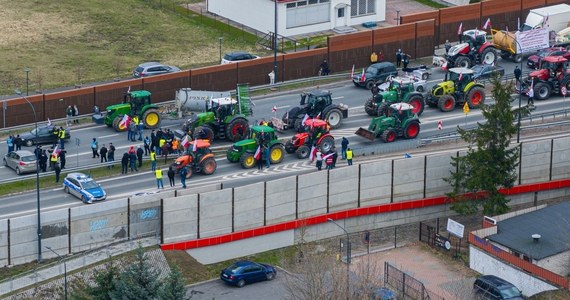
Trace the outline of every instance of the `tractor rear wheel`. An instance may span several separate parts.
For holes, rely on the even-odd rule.
[[[127,130],[128,128],[128,126],[126,126],[123,128],[122,129],[119,125],[123,117],[121,116],[117,116],[113,121],[113,126],[112,126],[115,131],[119,132],[123,132]]]
[[[210,141],[211,143],[214,139],[214,133],[213,129],[208,126],[199,126],[194,130],[193,134],[193,138],[196,140],[197,139],[206,139]]]
[[[254,158],[254,154],[249,152],[244,152],[240,158],[240,163],[243,168],[248,169],[249,169],[254,167],[256,163],[256,159]]]
[[[159,127],[161,121],[160,116],[157,110],[155,109],[147,109],[142,116],[143,124],[144,122],[145,127],[151,129],[155,129]]]
[[[442,95],[438,101],[438,108],[443,112],[449,112],[455,109],[456,102],[455,98],[451,95]]]
[[[333,137],[331,136],[325,136],[321,141],[319,146],[322,153],[327,153],[331,150],[334,145],[335,141]]]
[[[342,120],[342,114],[340,110],[338,109],[332,109],[327,112],[325,119],[332,129],[336,129],[340,127]]]
[[[269,148],[269,158],[271,164],[278,164],[282,162],[284,158],[285,150],[284,146],[283,145],[279,143],[280,144],[275,144]]]
[[[389,103],[385,102],[384,102],[379,106],[378,107],[376,116],[382,116],[386,115],[390,108],[389,107]]]
[[[301,159],[305,159],[309,157],[310,153],[310,148],[306,145],[302,145],[297,149],[295,153],[296,153],[297,158]]]
[[[388,143],[395,141],[397,136],[395,131],[391,128],[384,130],[381,136],[381,138],[383,142]]]
[[[481,63],[484,64],[491,65],[495,63],[497,59],[497,55],[495,51],[494,47],[486,47],[481,53]]]
[[[472,88],[471,89],[466,96],[466,100],[468,104],[469,108],[478,108],[485,103],[485,91],[482,87],[476,86]]]
[[[455,67],[459,67],[468,68],[471,66],[471,61],[469,57],[464,56],[460,56],[456,59],[455,63]]]
[[[423,113],[425,106],[424,100],[422,96],[415,94],[417,95],[412,95],[408,100],[407,102],[414,107],[412,110],[412,112],[418,116],[419,116]]]
[[[404,129],[404,134],[405,138],[410,139],[416,138],[419,134],[420,130],[420,125],[418,121],[412,121],[408,123]]]
[[[291,140],[290,140],[286,142],[285,147],[285,151],[289,154],[295,153],[296,149],[294,145]]]
[[[546,83],[542,82],[539,82],[534,85],[534,95],[536,100],[544,100],[549,98],[551,94],[552,90],[550,85]]]
[[[373,97],[369,99],[368,99],[365,104],[364,107],[366,113],[370,116],[377,116],[377,107],[375,99]]]
[[[232,142],[236,142],[239,141],[243,139],[247,136],[249,129],[249,124],[246,119],[242,118],[234,118],[226,127],[226,138]]]
[[[201,173],[205,175],[209,175],[213,174],[216,170],[217,168],[217,164],[214,158],[212,157],[207,158],[201,162]]]

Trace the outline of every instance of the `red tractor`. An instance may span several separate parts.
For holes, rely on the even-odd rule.
[[[462,32],[464,33],[461,36],[461,43],[451,47],[446,56],[449,68],[454,67],[458,67],[469,68],[478,63],[490,65],[496,62],[497,58],[497,54],[496,49],[491,41],[486,41],[486,32],[481,30],[473,29]]]
[[[214,155],[210,148],[210,140],[198,139],[191,142],[187,153],[177,158],[173,164],[171,165],[176,172],[183,168],[186,168],[187,172],[186,178],[189,179],[193,173],[201,173],[205,175],[211,175],[217,170],[217,164],[214,158]],[[197,148],[194,153],[193,148]],[[194,142],[197,145],[194,147]]]
[[[296,156],[301,159],[309,158],[312,146],[319,147],[322,153],[327,153],[334,145],[334,138],[330,133],[330,127],[326,121],[318,119],[306,119],[303,124],[303,132],[298,133],[293,136],[290,141],[286,142],[285,149],[289,154],[296,153]]]
[[[542,59],[540,69],[530,73],[526,83],[527,87],[533,87],[534,99],[539,100],[548,99],[552,93],[561,94],[562,87],[566,87],[566,91],[570,91],[570,64],[567,59],[561,56],[549,56]]]

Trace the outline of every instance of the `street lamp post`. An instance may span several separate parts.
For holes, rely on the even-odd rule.
[[[40,263],[42,262],[42,258],[41,235],[42,237],[41,231],[40,200],[40,190],[39,167],[39,159],[40,158],[36,157],[36,191],[37,213],[37,225],[38,247],[38,255],[37,262]],[[38,133],[37,117],[36,112],[34,107],[31,103],[26,97],[22,95],[21,91],[16,90],[16,94],[20,95],[30,106],[32,109],[34,117],[35,131],[36,136]]]
[[[219,58],[221,64],[222,58],[222,45],[223,37],[219,37]]]
[[[522,74],[520,79],[519,86],[519,100],[518,107],[517,136],[517,145],[520,141],[520,136],[521,116],[521,112],[522,92]],[[522,73],[523,67],[522,52],[522,48],[519,42],[515,39],[512,39],[518,44],[520,51],[521,49],[521,54],[520,69]]]
[[[274,76],[274,82],[277,82],[278,78],[278,74],[277,69],[278,65],[277,64],[277,57],[278,37],[277,33],[278,27],[278,9],[277,0],[274,0],[274,39],[273,43],[274,47],[274,64],[273,68]]]
[[[25,68],[24,70],[26,73],[26,96],[30,95],[29,94],[29,72],[32,70],[29,68]]]
[[[351,262],[349,249],[350,245],[350,238],[348,233],[346,229],[345,228],[341,226],[332,219],[331,218],[327,218],[328,221],[331,222],[340,228],[345,232],[347,238],[346,253],[346,264],[347,268],[346,275],[346,287],[347,299],[351,298],[350,297],[349,280],[350,262]]]
[[[55,254],[62,263],[63,261],[64,269],[64,299],[67,300],[67,294],[68,296],[67,289],[67,278],[66,263],[60,255],[50,247],[48,246],[46,246],[46,248]]]

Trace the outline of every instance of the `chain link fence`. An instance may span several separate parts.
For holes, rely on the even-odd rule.
[[[395,290],[398,295],[404,300],[444,300],[446,299],[426,289],[423,283],[420,281],[393,266],[389,263],[385,261],[384,268],[384,281],[385,285],[390,287]]]

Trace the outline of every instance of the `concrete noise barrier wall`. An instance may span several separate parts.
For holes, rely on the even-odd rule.
[[[297,203],[297,176],[293,177],[288,177],[266,182],[266,225],[276,224],[296,219]]]

